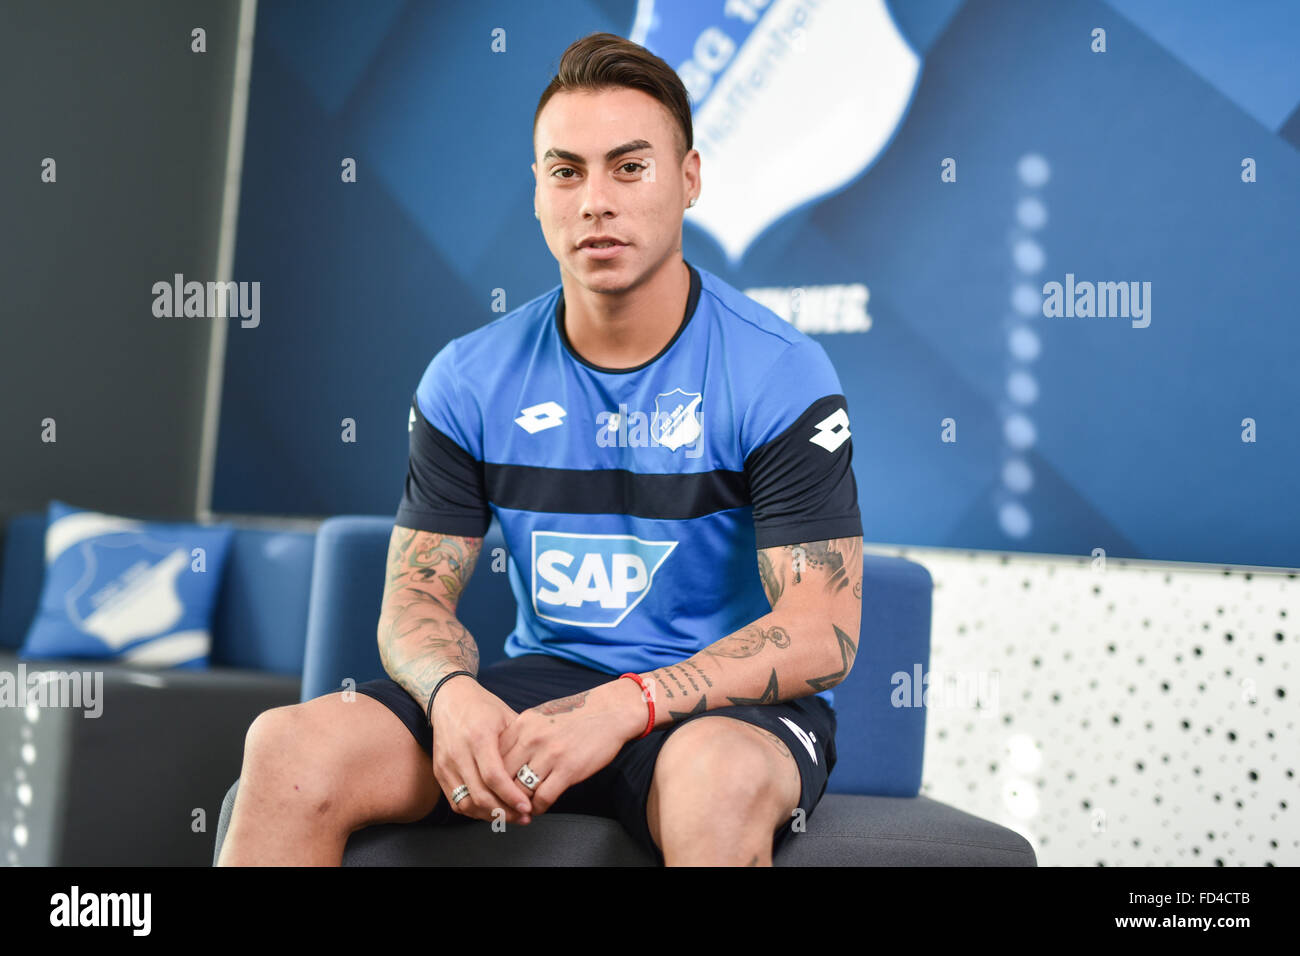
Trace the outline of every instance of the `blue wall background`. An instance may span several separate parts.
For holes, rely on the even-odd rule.
[[[1283,2],[897,0],[889,5],[898,30],[923,62],[910,106],[887,147],[842,188],[787,212],[732,263],[712,236],[686,221],[684,256],[739,288],[863,282],[870,291],[868,332],[817,335],[837,366],[851,405],[864,527],[868,542],[1075,554],[1300,567],[1299,311],[1292,291],[1300,241],[1300,5]],[[537,99],[569,42],[595,29],[631,35],[635,1],[442,4],[397,0],[300,4],[263,0],[259,6],[234,278],[262,282],[260,326],[229,325],[213,510],[305,514],[394,512],[403,487],[409,398],[428,360],[449,339],[493,319],[492,290],[504,288],[511,309],[560,282],[532,212],[531,122]],[[1013,289],[1062,280],[1068,272],[1083,280],[1152,282],[1152,324],[1137,330],[1124,319],[1051,319],[1018,311]],[[1042,202],[1048,220],[1032,231],[1017,221],[1017,202],[1029,195]],[[845,63],[825,96],[870,80],[859,63]],[[1041,156],[1051,178],[1030,187],[1017,172],[1025,155]],[[1033,445],[1016,453],[1007,440],[1009,418],[1032,425]],[[1026,240],[1042,254],[1039,269],[1018,268],[1013,253]],[[1017,368],[1032,378],[1036,396],[1008,394],[1008,377]],[[1032,359],[1009,350],[1015,329],[1038,346]],[[672,33],[675,4],[659,0],[659,35]],[[1005,466],[1019,459],[1033,485],[1007,484]],[[358,183],[340,183],[342,157],[357,158]],[[958,182],[940,182],[942,158],[958,160]],[[342,418],[357,420],[357,443],[340,442]],[[1107,30],[1107,53],[1089,50],[1093,27]],[[1242,157],[1257,161],[1258,182],[1240,181]],[[941,443],[941,420],[957,420],[957,443]],[[1256,419],[1258,441],[1240,441],[1244,417]],[[491,31],[506,30],[507,53],[491,52]],[[701,204],[709,202],[707,158]]]

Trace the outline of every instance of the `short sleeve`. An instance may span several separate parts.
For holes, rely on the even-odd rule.
[[[456,380],[453,341],[437,354],[428,367],[412,399],[408,418],[409,440],[408,467],[403,495],[396,516],[396,525],[418,530],[471,537],[483,537],[490,523],[491,515],[485,490],[483,464],[472,452],[474,446],[466,436],[471,433]]]
[[[852,445],[848,405],[838,378],[823,348],[813,340],[805,337],[789,345],[768,374],[764,375],[742,421],[741,438],[745,452],[744,469],[752,504],[757,547],[761,549],[796,543],[862,535],[862,528],[855,477],[852,468]]]

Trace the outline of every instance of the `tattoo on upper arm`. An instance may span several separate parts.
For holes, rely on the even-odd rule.
[[[816,579],[823,580],[826,593],[834,596],[847,589],[857,599],[861,599],[862,569],[862,538],[857,536],[786,545],[758,551],[759,575],[771,605],[775,607],[777,601],[786,590]]]
[[[454,609],[472,572],[482,546],[482,539],[440,534],[397,527],[389,563],[386,584],[386,593],[397,588],[422,586],[421,595],[438,603],[451,613]]]
[[[784,588],[784,575],[779,573],[773,566],[773,562],[765,549],[758,551],[758,563],[760,576],[762,584],[771,606],[775,606]]]

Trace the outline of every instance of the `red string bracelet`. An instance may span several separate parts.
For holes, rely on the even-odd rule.
[[[653,696],[643,679],[637,674],[631,672],[620,675],[619,679],[626,678],[632,679],[640,686],[643,698],[647,703],[649,710],[649,717],[645,731],[635,739],[640,739],[646,737],[653,729],[655,722],[655,713],[653,700]]]

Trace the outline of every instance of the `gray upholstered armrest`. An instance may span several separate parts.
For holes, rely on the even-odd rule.
[[[157,671],[113,665],[98,668],[93,662],[41,662],[39,670],[102,672],[102,715],[91,718],[78,709],[0,707],[0,862],[27,865],[209,865],[222,796],[240,771],[245,731],[262,710],[298,702],[300,679],[243,670]],[[19,661],[9,652],[0,652],[0,672],[17,673]],[[196,831],[196,810],[203,810],[202,829]],[[29,661],[25,666],[28,673],[39,668]]]

